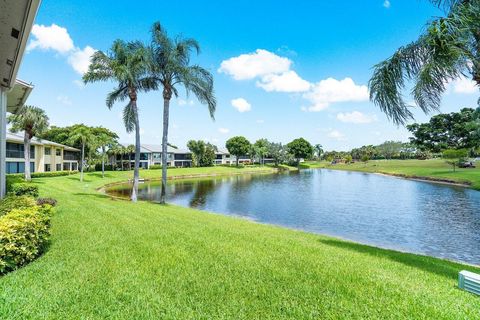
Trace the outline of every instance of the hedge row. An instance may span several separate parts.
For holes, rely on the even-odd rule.
[[[35,202],[31,197],[29,201],[25,196],[21,198],[12,196],[7,200],[3,200],[0,205],[7,213],[0,217],[0,275],[13,270],[37,258],[45,249],[48,243],[50,222],[53,211],[52,206],[47,204],[40,206],[35,204]],[[23,204],[18,208],[11,209],[11,204],[16,202]]]
[[[48,177],[52,177],[65,176],[78,173],[79,171],[77,170],[75,171],[61,171],[41,172],[35,172],[31,173],[31,177],[34,178]],[[24,177],[24,174],[22,173],[17,173],[13,174],[8,174],[9,177]]]

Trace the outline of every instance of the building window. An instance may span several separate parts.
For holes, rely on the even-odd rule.
[[[61,156],[61,149],[56,149],[56,156]]]
[[[9,158],[24,158],[24,145],[22,144],[7,142],[6,145],[6,157]],[[35,147],[31,145],[30,152],[30,158],[33,159],[35,158]]]
[[[63,159],[66,160],[77,160],[78,158],[78,154],[79,154],[78,152],[68,151],[64,151],[63,155]]]
[[[44,166],[45,170],[43,171],[47,172],[50,172],[51,170],[51,165],[49,164],[45,164],[45,168]]]
[[[75,171],[78,170],[78,166],[77,163],[73,163],[70,165],[72,165],[71,169],[72,168],[71,170]]]
[[[62,171],[62,165],[60,164],[56,164],[56,171]]]
[[[66,162],[64,163],[63,164],[63,171],[70,171],[70,163]]]
[[[51,147],[45,147],[44,154],[47,155],[51,155]]]
[[[24,162],[6,162],[6,172],[7,174],[24,173],[24,170],[25,166]],[[34,170],[34,164],[32,161],[30,164],[30,170],[33,174]]]

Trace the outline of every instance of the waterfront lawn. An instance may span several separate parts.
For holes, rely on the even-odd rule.
[[[86,173],[84,183],[79,183],[79,175],[34,179],[42,195],[58,199],[57,213],[53,218],[51,245],[46,254],[27,266],[0,278],[0,319],[226,319],[366,319],[406,318],[425,319],[478,319],[480,312],[479,297],[457,289],[457,273],[464,268],[479,273],[480,269],[432,258],[378,249],[326,237],[170,205],[165,206],[144,202],[135,204],[122,200],[114,200],[95,190],[104,184],[131,178],[131,172],[109,172],[104,180],[99,173]],[[160,170],[140,172],[144,178],[160,178]],[[241,169],[214,167],[211,172],[229,174]],[[186,175],[198,169],[178,169],[170,172]],[[203,175],[210,169],[199,169]]]
[[[351,164],[337,164],[333,165],[326,161],[314,162],[306,162],[301,165],[305,168],[324,168],[341,170],[345,170],[400,175],[404,175],[405,177],[418,178],[445,179],[453,182],[464,183],[469,183],[473,189],[480,190],[480,168],[457,168],[453,173],[452,166],[447,164],[444,160],[438,159],[433,159],[429,160],[371,160],[366,163],[358,162]]]

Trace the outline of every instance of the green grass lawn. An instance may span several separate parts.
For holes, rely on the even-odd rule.
[[[83,184],[79,182],[79,175],[34,179],[42,195],[58,199],[57,212],[53,219],[51,246],[45,254],[33,263],[0,278],[0,319],[263,319],[404,319],[478,319],[480,315],[480,298],[456,288],[457,274],[462,268],[480,273],[479,269],[433,258],[374,248],[326,237],[171,205],[165,206],[144,202],[134,203],[112,199],[95,191],[104,184],[124,180],[131,176],[130,172],[109,172],[104,180],[99,173],[87,173]],[[211,169],[173,169],[169,174],[186,175],[197,173],[232,174],[251,171],[247,168],[241,169],[216,167]],[[140,172],[144,178],[159,178],[160,170]]]
[[[322,168],[357,171],[398,175],[402,175],[406,177],[419,178],[424,178],[448,180],[453,182],[464,183],[468,183],[474,189],[480,190],[480,168],[471,169],[473,168],[459,169],[458,167],[454,173],[452,167],[443,160],[437,159],[432,160],[376,160],[365,163],[361,162],[350,164],[338,164],[332,165],[328,162],[324,161],[318,162],[305,162],[302,166],[313,168]]]

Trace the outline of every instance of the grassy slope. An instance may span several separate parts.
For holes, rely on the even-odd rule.
[[[307,162],[303,166],[314,168],[325,168],[342,170],[346,170],[401,175],[408,177],[416,177],[421,178],[423,177],[437,179],[446,179],[453,182],[468,183],[475,189],[480,190],[480,168],[471,169],[456,169],[456,172],[453,172],[452,167],[446,164],[444,160],[379,160],[375,161],[369,161],[368,163],[340,164],[332,165],[327,162]]]
[[[105,319],[200,319],[223,318],[247,319],[364,318],[393,318],[478,319],[480,312],[479,298],[456,288],[457,272],[462,269],[480,270],[437,259],[382,250],[325,237],[174,206],[164,206],[143,202],[135,204],[120,200],[113,200],[95,191],[101,184],[126,179],[126,173],[108,173],[108,178],[101,179],[98,173],[88,174],[83,185],[78,180],[78,175],[65,177],[36,179],[43,196],[54,196],[59,202],[57,214],[54,218],[52,243],[47,253],[36,261],[25,267],[0,278],[0,319],[68,319],[72,318]],[[157,178],[161,172],[143,171],[142,175]],[[177,174],[192,173],[188,169],[173,171]]]

